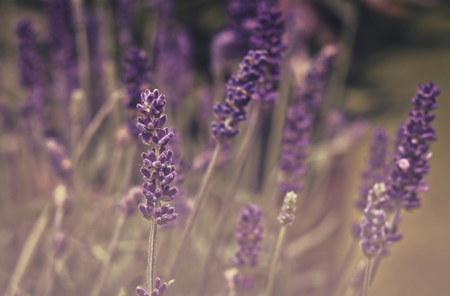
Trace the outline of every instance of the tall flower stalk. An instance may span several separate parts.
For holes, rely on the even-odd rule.
[[[139,139],[151,148],[146,152],[142,153],[143,166],[140,170],[144,180],[142,191],[147,200],[147,204],[139,203],[139,209],[144,218],[151,221],[151,225],[149,239],[148,258],[147,275],[147,293],[152,293],[157,290],[159,285],[156,276],[156,257],[157,231],[158,225],[164,225],[178,218],[174,208],[169,206],[168,202],[174,199],[177,192],[177,188],[169,185],[177,175],[175,170],[175,166],[171,164],[173,152],[165,148],[174,135],[167,127],[163,127],[168,118],[164,113],[166,103],[165,96],[156,89],[152,92],[148,89],[141,94],[141,103],[137,105],[137,109],[144,115],[138,118],[137,128],[141,131],[139,135]],[[140,295],[144,288],[138,287],[137,290]]]

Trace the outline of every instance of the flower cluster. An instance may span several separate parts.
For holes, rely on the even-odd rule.
[[[302,107],[298,106],[292,106],[288,108],[283,132],[280,159],[279,164],[280,172],[279,187],[284,194],[291,191],[297,192],[302,189],[302,184],[300,181],[300,177],[306,173],[305,161],[307,154],[306,148],[310,145],[310,119]]]
[[[161,205],[161,202],[167,202],[172,200],[177,192],[177,188],[169,185],[177,175],[175,167],[172,163],[173,152],[165,147],[174,136],[173,132],[170,132],[168,128],[163,127],[167,119],[167,115],[163,114],[166,103],[165,96],[156,89],[152,92],[148,89],[141,94],[141,103],[137,105],[137,109],[145,116],[138,118],[137,128],[141,131],[139,137],[143,143],[152,147],[146,152],[142,153],[143,166],[140,170],[145,182],[142,187],[142,192],[147,200],[147,204],[140,204],[139,208],[143,217],[150,220],[154,219],[157,224],[163,225],[177,218],[174,208],[167,204]]]
[[[145,52],[137,48],[131,48],[126,54],[124,58],[124,74],[123,79],[126,85],[127,91],[126,107],[128,110],[128,128],[131,134],[135,136],[139,133],[135,126],[135,121],[136,105],[140,103],[140,93],[149,87],[150,77],[149,78],[147,59]]]
[[[135,2],[137,1],[131,0],[117,0],[112,2],[115,4],[115,19],[117,24],[118,32],[118,36],[119,42],[121,46],[126,47],[132,45],[133,41],[132,30],[135,11]]]
[[[18,52],[19,55],[18,62],[20,77],[20,81],[23,87],[30,89],[42,83],[41,72],[42,65],[40,57],[37,50],[36,37],[36,32],[34,27],[30,20],[24,20],[18,23],[17,30],[17,35],[19,39]]]
[[[429,146],[429,142],[436,140],[435,131],[431,124],[436,115],[429,113],[437,107],[436,97],[440,92],[438,88],[431,82],[426,86],[419,85],[417,94],[412,100],[415,109],[409,112],[409,120],[401,127],[401,135],[394,159],[395,164],[391,171],[388,181],[388,195],[391,200],[401,202],[403,206],[407,210],[420,207],[420,200],[418,196],[420,192],[427,191],[426,181],[422,176],[429,172],[428,160],[432,157],[432,153],[428,152]]]
[[[60,177],[65,178],[69,177],[72,173],[72,163],[66,152],[66,149],[54,138],[48,138],[45,142],[45,146],[53,167]]]
[[[255,267],[259,262],[259,255],[260,249],[259,244],[263,237],[263,226],[261,225],[262,215],[261,209],[257,205],[249,204],[241,208],[240,218],[236,232],[236,236],[240,249],[236,252],[235,256],[230,259],[233,264],[237,267]],[[247,289],[253,287],[253,278],[237,273],[235,274],[234,281],[236,287],[242,289]]]
[[[304,81],[297,90],[296,100],[303,104],[309,114],[314,113],[320,106],[324,98],[325,82],[326,75],[329,71],[338,52],[336,45],[327,45],[316,55],[310,65]]]
[[[266,50],[266,69],[261,87],[258,92],[260,101],[270,103],[275,103],[277,99],[277,84],[280,78],[280,69],[282,58],[282,53],[286,47],[282,39],[285,31],[284,18],[281,12],[269,7],[266,3],[262,3],[258,9],[258,13],[257,24],[253,31],[251,39],[253,49]]]
[[[278,217],[276,218],[279,220],[280,224],[284,226],[287,225],[291,225],[295,218],[295,213],[297,200],[297,196],[293,191],[286,193],[283,203],[281,211]]]
[[[374,131],[374,132],[370,148],[370,152],[368,164],[362,173],[363,183],[360,189],[360,197],[356,203],[357,208],[362,210],[366,208],[367,198],[369,191],[375,183],[384,182],[386,178],[389,168],[386,163],[387,155],[387,151],[388,137],[384,128],[378,126]]]
[[[238,122],[246,120],[247,116],[245,108],[251,100],[255,92],[255,82],[260,78],[263,73],[263,67],[266,57],[266,51],[256,51],[250,50],[241,63],[240,68],[237,74],[231,77],[227,84],[227,93],[225,103],[218,103],[214,108],[214,112],[218,120],[212,123],[212,135],[220,142],[233,138],[239,131],[238,126]]]
[[[146,289],[145,289],[140,286],[137,287],[136,290],[139,296],[162,296],[164,293],[167,287],[167,284],[165,283],[161,284],[161,282],[160,278],[156,277],[155,284],[155,288],[152,292],[148,291],[149,287],[148,286],[148,282],[146,285]]]
[[[360,232],[361,240],[360,245],[366,257],[373,257],[377,255],[381,249],[386,239],[386,215],[383,209],[383,206],[387,200],[385,183],[376,183],[369,192],[367,205],[364,211],[361,222],[361,234]]]
[[[142,194],[140,186],[134,186],[128,190],[123,199],[119,204],[118,207],[120,212],[126,217],[128,217],[132,215],[135,211],[139,204],[142,200],[143,195]]]

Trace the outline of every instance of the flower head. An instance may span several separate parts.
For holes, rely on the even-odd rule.
[[[164,293],[167,287],[167,283],[162,283],[161,285],[161,281],[160,278],[156,277],[155,283],[155,287],[153,291],[147,291],[149,290],[148,283],[146,285],[146,289],[145,289],[140,286],[137,287],[136,290],[139,296],[162,296]]]

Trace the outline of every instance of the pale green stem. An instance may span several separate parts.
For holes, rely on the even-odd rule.
[[[236,292],[235,289],[230,289],[228,295],[229,296],[236,296]]]
[[[97,131],[101,124],[107,116],[113,109],[113,108],[121,96],[119,92],[115,91],[111,96],[101,107],[87,127],[79,142],[76,146],[73,152],[72,158],[72,162],[73,166],[77,165],[79,159],[87,147],[90,141],[94,135]]]
[[[90,72],[89,70],[90,60],[87,41],[87,34],[84,19],[83,13],[84,9],[82,0],[72,0],[72,5],[74,9],[75,15],[76,27],[75,34],[77,54],[79,58],[80,62],[78,64],[80,68],[80,77],[81,87],[84,91],[87,97],[89,97],[90,89]]]
[[[220,210],[210,246],[203,270],[202,282],[199,295],[204,295],[207,282],[207,278],[214,255],[221,234],[233,200],[234,200],[234,194],[242,174],[244,166],[246,162],[250,148],[254,142],[256,128],[260,111],[260,106],[255,106],[253,111],[251,114],[248,127],[243,141],[240,147],[236,162],[234,162],[233,178],[228,186],[228,188],[223,200],[223,205]]]
[[[117,220],[111,240],[108,246],[107,252],[104,260],[102,264],[101,270],[95,282],[94,288],[92,289],[91,296],[96,296],[100,295],[101,289],[106,278],[109,268],[112,256],[116,250],[118,241],[125,221],[125,216],[122,214],[120,214]]]
[[[265,294],[265,296],[269,296],[272,295],[272,291],[274,286],[276,271],[278,261],[281,251],[282,244],[285,236],[287,226],[283,225],[280,230],[276,245],[276,247],[272,259],[269,272]]]
[[[205,196],[206,190],[210,182],[214,169],[216,163],[222,147],[222,143],[217,143],[214,151],[213,156],[210,162],[206,172],[201,182],[199,189],[195,198],[193,209],[189,217],[183,232],[182,238],[180,243],[177,249],[170,265],[170,270],[169,272],[170,278],[174,278],[176,273],[179,261],[186,242],[196,218],[198,217],[198,213]]]
[[[150,233],[149,238],[148,259],[147,272],[147,278],[148,288],[149,286],[148,292],[150,293],[155,289],[156,269],[156,262],[157,240],[157,225],[154,219],[153,219],[151,223]]]
[[[35,250],[36,246],[42,235],[44,231],[48,221],[49,210],[49,206],[45,206],[28,237],[20,254],[13,273],[9,281],[9,283],[5,293],[6,296],[14,296],[18,293],[19,289],[19,284],[21,279],[25,272],[29,262],[32,257]]]
[[[46,296],[51,295],[52,292],[55,275],[54,269],[55,257],[56,253],[52,250],[50,250],[50,258],[47,271],[46,282],[45,280],[46,286],[44,294]],[[53,228],[53,238],[60,232],[64,215],[64,210],[62,206],[57,206],[55,216]]]
[[[369,257],[371,258],[367,258],[367,262],[366,267],[364,279],[363,289],[363,293],[362,296],[368,296],[370,284],[371,282],[371,274],[372,268],[373,258]]]

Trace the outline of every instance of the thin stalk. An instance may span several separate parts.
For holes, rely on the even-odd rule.
[[[117,247],[118,240],[124,224],[125,220],[125,215],[120,214],[117,220],[111,240],[108,247],[105,259],[102,263],[101,270],[95,282],[95,285],[91,292],[91,296],[98,296],[100,293],[108,271],[110,265],[111,259]]]
[[[155,289],[156,269],[156,261],[157,239],[157,225],[155,221],[156,220],[152,220],[150,231],[149,240],[148,257],[147,274],[148,292],[150,293]]]
[[[25,272],[29,262],[32,257],[38,243],[44,231],[48,221],[49,210],[49,206],[47,204],[42,211],[32,230],[28,236],[23,248],[20,254],[13,273],[9,281],[9,283],[5,293],[6,296],[13,296],[17,294],[19,290],[19,284],[21,279]]]
[[[283,225],[280,230],[275,249],[274,254],[272,258],[271,264],[268,277],[268,282],[266,288],[265,295],[268,296],[272,295],[273,288],[274,284],[276,271],[278,260],[280,256],[282,244],[285,236],[287,226]]]
[[[116,180],[118,176],[119,171],[121,162],[124,152],[124,146],[120,146],[113,150],[111,160],[108,179],[106,187],[106,192],[108,193],[112,193],[115,185],[116,184]]]
[[[332,293],[329,295],[335,296],[337,295],[340,284],[341,283],[352,260],[356,249],[356,247],[358,244],[358,239],[354,238],[351,243],[343,263],[338,274],[338,276],[333,286]]]
[[[250,148],[254,142],[256,128],[260,111],[260,106],[255,106],[255,108],[251,114],[246,134],[240,148],[236,162],[234,164],[233,176],[223,200],[223,206],[220,210],[215,228],[208,253],[203,270],[202,282],[199,295],[205,295],[206,293],[207,276],[209,273],[210,267],[213,260],[214,254],[222,232],[223,228],[234,198],[234,194],[236,190],[244,168]]]
[[[175,269],[180,265],[178,264],[183,248],[189,235],[191,231],[196,218],[198,217],[198,213],[205,196],[207,185],[209,185],[214,169],[216,163],[222,147],[222,143],[217,143],[214,151],[213,156],[210,162],[206,172],[201,182],[199,189],[195,198],[193,209],[189,217],[183,232],[182,238],[174,257],[170,265],[170,270],[169,274],[171,278],[174,278],[177,270]]]
[[[45,280],[46,286],[44,294],[46,296],[53,294],[52,293],[53,286],[55,275],[54,269],[55,257],[56,253],[52,250],[50,250],[50,258],[47,271],[46,282]],[[57,206],[54,222],[53,229],[53,238],[60,232],[64,215],[64,208],[61,206]]]
[[[371,275],[373,259],[371,258],[367,258],[367,262],[366,267],[364,279],[363,289],[363,293],[362,296],[368,296],[370,284],[371,282]]]
[[[111,96],[101,107],[87,127],[78,144],[75,148],[72,157],[72,163],[75,167],[79,159],[87,147],[90,141],[106,117],[113,109],[116,103],[120,98],[121,96],[119,92],[115,91]]]

